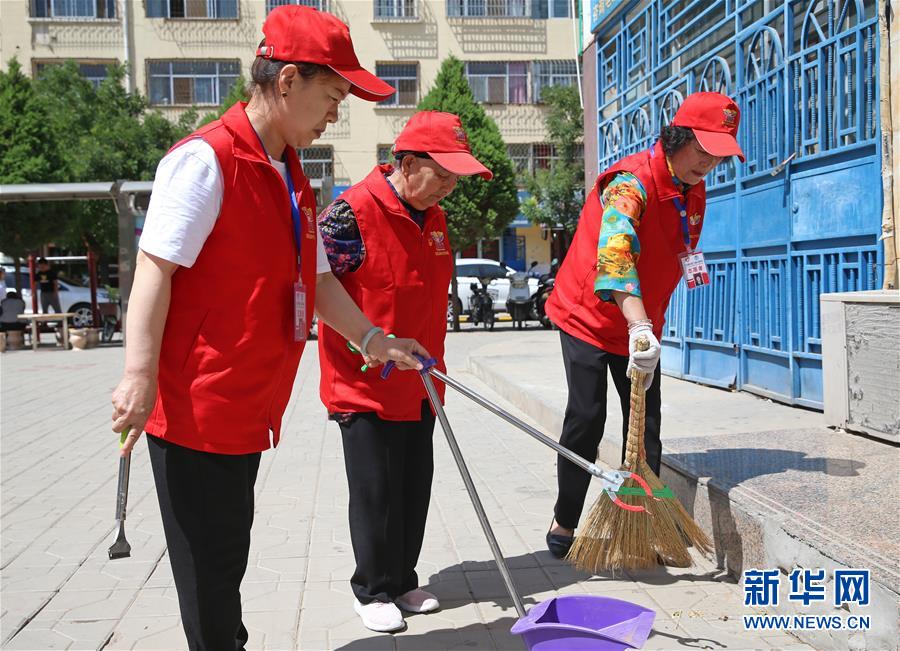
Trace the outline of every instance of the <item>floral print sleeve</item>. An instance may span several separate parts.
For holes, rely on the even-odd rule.
[[[318,222],[323,244],[325,250],[334,275],[338,277],[346,273],[354,271],[359,268],[365,256],[365,248],[352,207],[346,201],[338,200],[330,205],[319,215]]]
[[[612,291],[620,291],[641,297],[640,286],[636,266],[640,252],[640,245],[636,233],[646,205],[646,192],[637,177],[629,173],[620,173],[606,186],[601,195],[603,212],[597,250],[597,273],[594,285],[594,290],[599,299],[606,302],[613,301]]]

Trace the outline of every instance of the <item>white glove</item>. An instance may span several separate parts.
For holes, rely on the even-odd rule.
[[[661,347],[659,341],[654,335],[652,329],[652,322],[648,320],[642,320],[629,323],[629,360],[626,375],[630,378],[632,374],[632,370],[635,369],[645,374],[644,385],[645,390],[649,389],[653,381],[656,368],[660,359]],[[637,350],[637,340],[644,337],[649,343],[649,349],[642,351]]]

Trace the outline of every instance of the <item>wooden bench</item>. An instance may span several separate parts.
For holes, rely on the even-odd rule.
[[[76,315],[73,313],[62,312],[64,313],[34,314],[19,314],[17,318],[30,322],[32,349],[36,351],[40,343],[38,323],[62,322],[62,346],[64,350],[68,350],[69,346],[69,342],[68,319]]]

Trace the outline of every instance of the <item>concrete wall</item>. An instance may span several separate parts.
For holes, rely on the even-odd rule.
[[[888,162],[891,167],[891,183],[893,199],[893,228],[894,236],[892,242],[888,241],[886,245],[893,244],[895,259],[900,260],[900,238],[897,233],[898,225],[900,221],[900,0],[887,0],[879,10],[884,11],[889,11],[891,17],[888,37],[889,53],[887,57],[882,57],[883,61],[889,61],[890,69],[889,77],[891,128],[891,134],[886,134],[885,141],[891,143],[892,155],[892,161]],[[886,272],[885,286],[895,288],[900,288],[900,270],[895,263],[892,277]]]

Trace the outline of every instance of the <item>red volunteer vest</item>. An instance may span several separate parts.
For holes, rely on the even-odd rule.
[[[682,276],[678,254],[685,250],[681,218],[671,198],[680,196],[674,185],[661,144],[657,143],[654,148],[629,156],[599,175],[583,209],[573,242],[557,275],[553,291],[546,305],[546,311],[551,320],[566,333],[611,353],[628,356],[627,322],[615,302],[601,302],[593,292],[597,271],[597,250],[603,210],[600,194],[618,172],[630,172],[638,178],[647,193],[647,204],[637,232],[640,248],[637,269],[644,306],[656,337],[661,338],[669,301]],[[705,186],[702,182],[688,189],[686,197],[687,214],[697,223],[690,226],[691,246],[696,247],[702,227],[705,210]]]
[[[412,220],[384,177],[392,169],[389,164],[375,168],[365,179],[342,194],[340,198],[349,203],[356,217],[365,250],[365,259],[358,270],[341,275],[340,281],[354,301],[373,323],[396,336],[417,339],[438,362],[437,369],[446,370],[443,359],[446,330],[447,292],[452,273],[452,253],[443,210],[437,205],[427,210],[423,230]],[[419,373],[395,370],[385,381],[380,378],[380,368],[361,373],[362,356],[347,349],[345,338],[324,324],[320,329],[319,344],[321,371],[320,396],[329,413],[375,412],[382,419],[396,421],[418,421],[421,417],[421,403],[427,396]],[[445,386],[435,383],[443,401]]]
[[[193,138],[202,138],[214,148],[224,178],[224,196],[217,220],[193,267],[179,267],[172,277],[171,299],[160,354],[157,402],[145,427],[147,432],[173,443],[193,449],[224,454],[256,453],[270,447],[269,430],[277,445],[282,421],[304,345],[293,340],[293,285],[298,279],[297,256],[289,196],[280,173],[271,165],[241,103],[173,147]],[[316,278],[316,247],[315,198],[292,147],[287,147],[288,163],[301,211],[301,276],[307,291],[307,320],[311,322]]]

